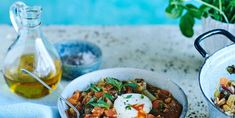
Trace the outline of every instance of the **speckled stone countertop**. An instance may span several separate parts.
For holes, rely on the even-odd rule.
[[[82,39],[90,41],[96,44],[101,47],[103,54],[103,60],[101,68],[124,67],[131,67],[144,69],[156,72],[157,73],[165,73],[168,77],[170,79],[182,87],[188,98],[189,106],[187,117],[191,118],[208,117],[207,104],[200,90],[198,82],[198,75],[200,67],[204,60],[199,54],[193,46],[194,38],[200,34],[200,27],[197,27],[195,33],[195,37],[190,39],[186,38],[182,36],[177,26],[155,25],[157,26],[96,26],[92,27],[78,26],[49,26],[43,27],[43,31],[49,40],[54,43],[64,40],[75,39]],[[5,25],[0,25],[0,38],[1,42],[0,47],[0,66],[2,66],[2,61],[5,53],[7,49],[16,37],[16,33],[14,31],[12,27]],[[1,75],[0,82],[1,86],[0,89],[7,90],[5,81]],[[65,85],[69,82],[64,80],[61,82],[63,86],[67,86]]]

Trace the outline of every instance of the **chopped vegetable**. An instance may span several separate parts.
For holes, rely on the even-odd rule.
[[[224,105],[226,102],[226,100],[227,99],[223,98],[216,103],[218,106]]]
[[[100,107],[94,107],[93,111],[92,109],[92,114],[96,114],[97,117],[99,117],[104,113],[104,109]]]
[[[157,109],[160,108],[160,102],[162,101],[156,100],[155,100],[152,102],[153,108]]]
[[[219,89],[216,89],[215,93],[214,91],[214,97],[219,97],[220,93]]]
[[[117,117],[117,113],[116,113],[115,109],[108,109],[110,110],[105,110],[105,115],[109,118],[116,118]]]
[[[234,106],[235,100],[235,95],[230,95],[227,101],[226,102],[227,105],[231,107]]]
[[[215,105],[217,105],[221,110],[222,111],[231,116],[235,116],[235,81],[233,80],[229,80],[229,79],[225,77],[221,77],[223,78],[220,78],[219,85],[216,89],[214,93],[214,100],[213,98]],[[231,67],[230,65],[227,69],[230,74],[234,74],[235,70],[235,66],[233,64]]]
[[[97,98],[99,98],[103,96],[103,92],[96,92],[94,96]]]
[[[164,105],[161,101],[160,103],[160,111],[163,111],[164,107]]]
[[[226,104],[224,105],[223,106],[223,110],[226,112],[230,111],[232,109]]]
[[[235,66],[233,65],[227,67],[227,71],[231,74],[234,74],[235,72]]]
[[[220,79],[220,85],[222,86],[226,86],[228,84],[229,80],[226,78],[224,77]]]
[[[166,104],[167,103],[170,103],[171,102],[171,98],[170,97],[164,100]]]
[[[137,92],[138,91],[142,93],[146,96],[152,101],[155,101],[153,100],[158,99],[148,91],[146,87],[146,82],[145,82],[141,80],[135,82],[138,84]]]

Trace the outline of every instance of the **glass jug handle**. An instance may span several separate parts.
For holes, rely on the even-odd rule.
[[[16,3],[12,4],[9,11],[10,17],[11,22],[16,32],[18,33],[19,31],[22,27],[22,22],[20,17],[20,13],[23,12],[24,8],[26,8],[27,5],[25,3],[21,2],[17,1],[19,2],[14,2]]]

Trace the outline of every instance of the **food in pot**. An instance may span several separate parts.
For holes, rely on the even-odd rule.
[[[179,118],[182,110],[182,105],[174,98],[170,92],[151,85],[147,83],[142,79],[137,79],[125,81],[121,81],[117,79],[108,77],[101,80],[95,84],[91,84],[87,90],[83,91],[75,91],[71,97],[66,99],[72,104],[79,110],[80,114],[80,118],[104,118],[102,117],[109,118]],[[70,107],[66,112],[66,113],[69,118],[76,118],[76,112]]]
[[[228,115],[233,116],[235,116],[235,80],[231,80],[225,77],[221,77],[223,78],[220,78],[220,82],[215,92],[214,93],[214,101],[215,105],[217,105],[220,109],[220,110],[224,112]],[[227,69],[227,70],[230,74],[234,74],[235,72],[235,67],[233,64],[232,66],[228,66]]]

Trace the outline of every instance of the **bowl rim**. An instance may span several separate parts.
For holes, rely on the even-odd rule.
[[[59,55],[60,55],[60,52],[58,50],[58,46],[61,45],[66,45],[76,43],[85,43],[85,44],[90,46],[91,47],[92,45],[92,48],[96,48],[98,52],[95,52],[99,54],[98,57],[97,55],[95,61],[89,64],[81,65],[74,65],[68,64],[63,62],[61,58],[62,64],[62,66],[64,66],[72,68],[84,68],[91,67],[101,62],[102,61],[102,57],[103,55],[102,51],[100,47],[94,43],[90,42],[86,40],[76,39],[78,40],[74,39],[70,39],[72,40],[67,40],[58,42],[54,44],[55,47]],[[62,57],[61,55],[60,58]]]
[[[61,95],[67,90],[70,85],[75,82],[79,80],[78,79],[83,77],[86,76],[97,73],[99,73],[107,71],[112,71],[125,70],[140,71],[148,73],[152,73],[154,76],[154,72],[143,69],[134,68],[126,67],[118,67],[114,68],[108,68],[95,71],[85,74],[74,79],[65,87],[61,93]],[[185,118],[188,110],[188,101],[187,96],[184,91],[181,87],[171,80],[167,78],[163,78],[166,80],[164,81],[169,81],[169,83],[171,83],[176,87],[177,87],[182,94],[182,96],[185,101],[184,100],[182,105],[183,108],[181,112],[180,118]],[[59,107],[63,101],[62,102],[60,98],[58,98],[57,102],[57,106],[60,114],[62,118],[63,118],[62,114],[62,110]],[[183,106],[184,105],[185,103],[185,106]]]

